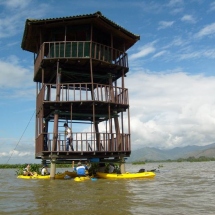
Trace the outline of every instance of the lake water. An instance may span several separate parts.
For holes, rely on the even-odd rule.
[[[195,163],[183,162],[181,163],[162,163],[163,168],[160,168],[160,173],[156,173],[155,179],[136,179],[130,180],[126,179],[118,180],[100,179],[95,181],[87,180],[83,182],[76,182],[73,180],[31,180],[17,179],[15,173],[15,169],[0,169],[0,214],[44,215],[70,215],[74,214],[87,215],[131,215],[135,214],[160,215],[192,215],[215,214],[215,162],[205,162]],[[144,168],[148,170],[157,168],[161,163],[151,163],[143,165],[136,165],[126,164],[126,171],[137,172],[140,168]],[[57,169],[57,172],[63,172],[70,169]]]

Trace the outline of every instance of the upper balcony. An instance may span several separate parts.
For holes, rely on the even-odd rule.
[[[67,59],[67,63],[70,60],[88,60],[91,58],[94,60],[101,61],[109,66],[111,65],[113,66],[126,68],[128,71],[128,60],[127,53],[121,51],[108,46],[93,42],[87,41],[59,41],[55,42],[44,42],[41,46],[35,60],[34,71],[34,77],[36,77],[39,70],[40,70],[41,66],[49,62],[53,62],[58,59],[63,60]]]
[[[126,109],[129,105],[129,101],[128,88],[114,87],[107,85],[98,84],[84,83],[66,83],[64,84],[44,84],[39,92],[37,96],[37,111],[41,110],[43,104],[43,108],[44,114],[50,114],[50,111],[54,111],[49,107],[53,106],[58,107],[58,106],[65,111],[66,110],[70,110],[71,102],[73,103],[73,108],[78,115],[79,111],[83,118],[85,113],[92,113],[92,107],[93,109],[92,103],[98,104],[96,110],[99,111],[98,115],[104,115],[108,109],[109,104],[117,111],[121,111]],[[59,100],[56,100],[56,90],[57,86],[60,90],[58,96]]]

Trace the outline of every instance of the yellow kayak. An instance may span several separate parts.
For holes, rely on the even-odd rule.
[[[30,176],[18,175],[17,178],[26,179],[50,179],[50,175],[44,175],[46,176],[40,175],[34,174],[36,175]]]
[[[77,176],[77,174],[74,170],[74,172],[65,171],[65,173],[64,171],[65,175],[67,175],[73,178]]]
[[[109,173],[97,172],[96,175],[98,178],[113,179],[127,179],[144,178],[153,178],[155,177],[155,173],[153,172],[147,172],[135,173],[131,173],[127,172],[123,174],[111,173]]]
[[[66,176],[68,176],[72,178],[76,177],[78,175],[76,174],[78,173],[74,172],[65,171],[64,173],[60,173],[55,175],[55,179],[65,179]]]
[[[90,179],[90,177],[89,176],[85,176],[81,177],[80,175],[80,177],[78,176],[74,178],[74,181],[79,182],[84,181]]]
[[[30,176],[18,175],[17,178],[24,179],[50,179],[50,175],[44,175],[46,176],[35,174],[32,176]],[[76,172],[72,172],[66,171],[63,173],[55,174],[55,179],[65,179],[65,176],[69,176],[69,177],[73,178],[77,176]]]

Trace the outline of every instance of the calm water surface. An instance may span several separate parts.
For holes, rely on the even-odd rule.
[[[82,182],[76,182],[73,180],[32,180],[16,179],[15,170],[0,170],[0,215],[13,214],[50,215],[68,215],[72,214],[89,215],[124,215],[143,214],[152,215],[156,214],[161,215],[190,215],[215,214],[215,162],[187,163],[163,163],[163,167],[160,169],[160,173],[156,173],[155,179],[115,180],[101,179],[94,181],[89,180]],[[150,169],[157,168],[159,164],[134,165],[126,164],[126,171],[136,172],[141,168]],[[57,169],[57,172],[63,172],[67,169]]]

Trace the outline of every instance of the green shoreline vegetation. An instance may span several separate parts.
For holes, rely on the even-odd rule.
[[[149,163],[155,163],[172,162],[202,162],[211,161],[215,161],[215,157],[208,157],[202,156],[198,158],[193,157],[185,158],[181,158],[174,160],[169,159],[167,160],[162,160],[156,161],[152,160],[138,161],[131,162],[132,165],[137,165]],[[27,164],[0,164],[0,169],[21,169],[25,168]],[[40,169],[41,169],[42,165],[40,164],[31,164],[31,166],[32,170],[36,172]],[[72,164],[56,164],[56,168],[72,168],[71,165]],[[129,163],[128,161],[127,163]]]
[[[155,160],[157,161],[151,160],[139,161],[135,161],[131,163],[134,165],[136,165],[148,163],[154,163],[169,162],[200,162],[215,161],[215,157],[209,157],[201,156],[197,158],[193,157],[183,158],[181,158],[174,160],[169,159],[165,160]]]
[[[26,164],[0,164],[0,169],[15,169],[16,175],[22,175],[23,173],[23,169],[28,165]],[[30,171],[32,172],[36,172],[38,175],[41,171],[42,165],[40,164],[30,164],[31,166]],[[56,168],[72,168],[71,165],[72,164],[56,164]]]
[[[28,165],[26,164],[0,164],[0,169],[13,169],[20,168],[24,168]],[[71,164],[58,164],[57,163],[56,168],[72,168]],[[42,167],[42,165],[40,164],[34,164],[32,163],[30,164],[32,169],[35,168],[41,169]]]
[[[16,175],[22,175],[23,173],[23,169],[28,165],[26,164],[0,164],[0,169],[15,169]],[[31,163],[30,166],[30,171],[34,173],[40,174],[41,173],[41,169],[43,165],[41,164],[35,164]],[[91,163],[91,165],[89,169],[88,170],[89,175],[93,175],[95,173],[99,166],[99,163]],[[63,168],[68,168],[67,172],[68,171],[72,171],[72,165],[70,164],[56,164],[56,168],[58,169]],[[119,171],[120,173],[119,165],[114,163],[114,171],[118,173]],[[105,170],[107,173],[109,169],[109,165],[107,162],[105,165]],[[57,174],[61,174],[63,172],[57,172]],[[64,173],[64,170],[63,171]]]

